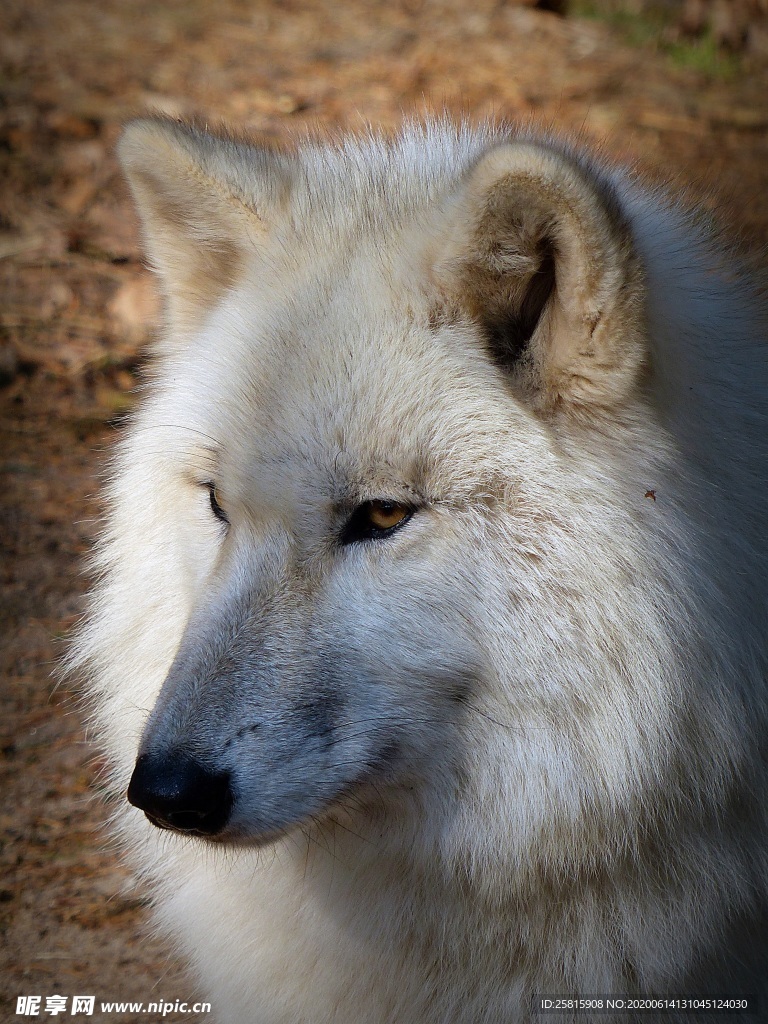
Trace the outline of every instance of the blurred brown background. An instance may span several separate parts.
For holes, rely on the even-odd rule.
[[[99,999],[192,999],[194,990],[164,946],[142,931],[144,909],[99,832],[104,809],[91,798],[98,766],[67,685],[54,689],[50,673],[78,611],[85,584],[79,565],[93,538],[98,474],[121,417],[130,408],[157,305],[138,245],[136,222],[112,152],[123,120],[146,109],[232,122],[261,136],[278,137],[312,128],[360,128],[366,121],[394,128],[403,114],[443,109],[473,117],[534,118],[603,143],[610,154],[635,161],[654,180],[671,182],[711,210],[751,256],[759,258],[768,235],[768,0],[339,0],[163,0],[4,0],[0,12],[0,166],[0,425],[2,584],[0,669],[2,673],[2,806],[0,987],[9,1020],[14,1020],[17,995],[92,994]],[[91,1019],[147,1021],[147,1015],[99,1015]]]

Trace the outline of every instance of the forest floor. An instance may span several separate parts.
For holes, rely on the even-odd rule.
[[[534,11],[530,4],[492,0],[257,0],[131,0],[4,0],[0,17],[0,169],[0,355],[1,577],[0,836],[0,988],[3,1020],[14,1020],[18,996],[46,996],[96,995],[95,1020],[148,1021],[148,1014],[100,1012],[100,1000],[192,1000],[193,985],[163,943],[147,935],[145,906],[103,836],[104,807],[96,797],[97,763],[69,684],[54,686],[51,674],[81,609],[86,582],[81,564],[95,536],[100,472],[141,376],[141,353],[158,308],[141,258],[136,219],[114,158],[114,145],[126,117],[150,109],[232,123],[261,137],[279,138],[309,129],[360,128],[367,122],[394,128],[404,114],[443,109],[476,118],[530,119],[575,133],[706,206],[748,255],[759,260],[768,236],[768,66],[757,58],[718,57],[633,41],[615,23]],[[190,1015],[168,1014],[164,1020],[191,1020]]]

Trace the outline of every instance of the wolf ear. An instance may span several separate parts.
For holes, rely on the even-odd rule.
[[[642,324],[643,288],[639,263],[634,253],[630,230],[609,186],[571,157],[545,144],[523,142],[504,145],[487,153],[474,167],[453,199],[435,270],[451,304],[480,325],[493,360],[507,372],[516,391],[544,413],[561,407],[612,407],[620,403],[638,383],[646,355]]]
[[[161,278],[168,305],[170,323],[175,334],[189,332],[220,295],[238,279],[245,267],[247,257],[265,236],[286,199],[289,188],[288,162],[277,153],[227,138],[220,138],[193,127],[161,118],[135,120],[126,127],[119,145],[119,156],[136,201],[142,223],[146,248],[152,265]]]

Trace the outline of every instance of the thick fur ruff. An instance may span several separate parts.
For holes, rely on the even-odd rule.
[[[505,129],[410,125],[393,141],[374,136],[276,151],[164,120],[129,125],[120,150],[166,301],[167,324],[153,355],[151,382],[115,456],[92,608],[72,660],[90,681],[95,727],[110,757],[117,828],[153,892],[159,920],[189,957],[221,1024],[523,1024],[537,995],[761,994],[766,1001],[766,595],[768,360],[760,301],[723,254],[674,204],[563,142]],[[139,754],[161,768],[180,751],[226,787],[227,802],[203,839],[160,831],[123,798]]]

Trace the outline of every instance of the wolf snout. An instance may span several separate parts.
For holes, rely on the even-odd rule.
[[[137,760],[127,793],[128,801],[143,811],[151,822],[159,827],[194,835],[213,836],[222,831],[230,816],[233,800],[229,773],[212,771],[182,751],[176,750],[168,754],[141,754]]]

